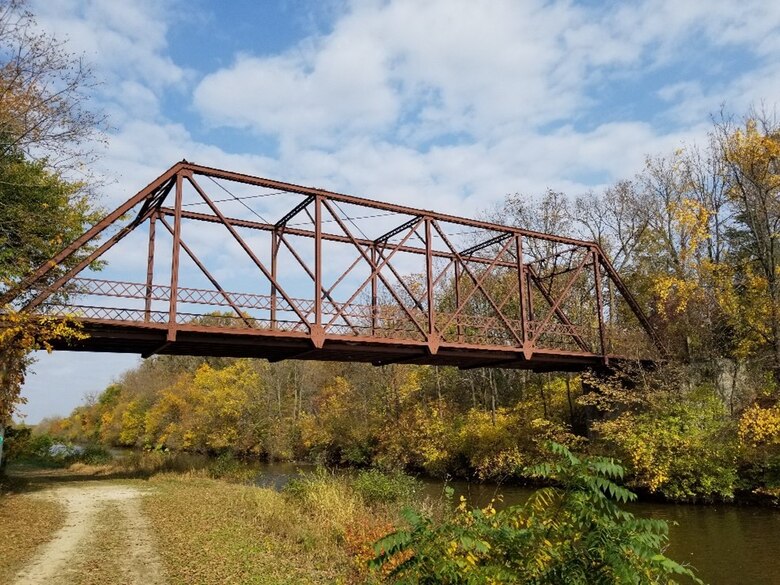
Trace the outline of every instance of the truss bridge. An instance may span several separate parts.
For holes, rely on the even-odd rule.
[[[87,338],[70,343],[55,342],[56,350],[165,354],[352,361],[377,364],[404,363],[484,367],[526,368],[538,371],[595,369],[621,359],[655,360],[662,348],[646,316],[597,243],[558,236],[211,168],[183,161],[176,164],[28,276],[2,292],[2,310],[80,321]]]

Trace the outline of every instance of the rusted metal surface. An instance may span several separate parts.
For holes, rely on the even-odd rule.
[[[607,365],[611,359],[654,359],[663,350],[648,319],[596,243],[367,199],[180,162],[0,297],[0,306],[42,315],[76,317],[90,337],[60,349],[248,357],[361,361],[377,364],[408,363],[571,371]],[[144,273],[137,281],[89,277],[84,270],[141,225],[149,226]],[[199,226],[224,226],[224,243],[237,245],[251,269],[242,277],[249,288],[222,285],[197,244]],[[268,221],[247,204],[245,199],[274,197],[287,203]],[[189,260],[212,289],[187,285],[180,258]],[[169,272],[154,264],[161,237],[170,238],[171,259]],[[220,208],[225,202],[241,204],[238,215],[250,211],[257,219],[236,216]],[[207,193],[212,183],[231,197],[217,198]],[[290,284],[288,272],[296,269],[303,279]],[[87,244],[95,251],[71,260]],[[236,197],[228,186],[249,190]],[[209,212],[188,209],[200,205]],[[603,286],[617,293],[604,295]],[[184,203],[185,189],[192,201]],[[371,220],[361,228],[357,221]]]

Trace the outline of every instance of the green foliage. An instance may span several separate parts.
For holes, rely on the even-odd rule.
[[[0,207],[0,276],[5,282],[21,277],[49,258],[66,244],[82,233],[87,225],[96,220],[99,214],[92,206],[90,198],[84,191],[84,185],[69,182],[46,168],[45,162],[26,160],[20,153],[0,155],[0,200],[4,203]],[[90,250],[82,250],[71,263],[82,259]]]
[[[415,494],[419,492],[421,486],[419,481],[407,475],[397,472],[383,472],[376,469],[359,471],[352,481],[352,487],[367,505],[403,502],[409,502]]]
[[[8,460],[18,459],[28,448],[32,435],[32,428],[24,426],[12,426],[5,429],[5,434],[3,438],[3,448],[4,456],[3,465]]]
[[[676,501],[715,500],[732,499],[737,481],[736,450],[736,426],[729,418],[722,402],[708,386],[686,389],[673,371],[665,369],[642,396],[642,402],[593,425],[600,435],[601,448],[629,462],[630,484]]]
[[[223,453],[217,458],[209,462],[208,469],[209,475],[214,478],[231,480],[241,483],[245,483],[250,481],[257,475],[256,471],[252,470],[248,465],[235,458],[234,454],[228,453]]]
[[[622,466],[614,460],[601,457],[577,457],[564,446],[552,443],[550,449],[555,461],[535,466],[529,473],[558,485],[537,491],[525,505],[511,507],[497,512],[491,505],[484,509],[468,509],[463,500],[451,517],[439,522],[410,510],[405,513],[410,528],[396,531],[375,543],[376,557],[370,562],[373,569],[387,568],[398,583],[419,584],[525,583],[541,585],[554,584],[566,585],[669,584],[679,575],[700,583],[691,570],[662,555],[669,529],[664,521],[638,518],[618,505],[634,500],[636,496],[618,484],[624,473]]]
[[[7,454],[9,460],[15,460],[48,457],[50,448],[57,442],[55,438],[48,434],[33,434],[30,429],[17,429],[12,428],[13,432],[9,433],[10,437],[6,442]]]
[[[89,465],[100,465],[110,463],[113,459],[111,453],[103,446],[92,444],[90,444],[83,447],[81,451],[75,454],[74,461],[75,461]]]
[[[39,464],[51,466],[66,466],[77,462],[92,465],[101,465],[110,462],[113,458],[111,454],[105,447],[96,444],[74,445],[45,433],[16,432],[13,437],[12,446],[8,453],[9,459],[22,461],[31,460]]]

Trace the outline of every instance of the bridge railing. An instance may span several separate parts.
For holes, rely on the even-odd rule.
[[[168,303],[172,288],[168,286],[90,278],[75,278],[69,285],[69,301],[65,303],[44,303],[37,308],[40,313],[52,316],[67,316],[89,321],[109,323],[144,324],[168,326],[170,311],[141,307],[120,307],[86,303],[80,299],[97,297]],[[176,324],[207,328],[234,329],[246,333],[248,329],[264,332],[282,331],[306,334],[310,323],[298,320],[272,319],[268,316],[274,303],[285,305],[271,295],[179,287],[176,295],[180,303],[211,308],[212,312],[180,310],[176,314]],[[348,323],[332,323],[324,329],[328,336],[410,340],[424,342],[425,338],[409,320],[406,311],[416,312],[419,319],[424,319],[425,312],[413,307],[404,309],[391,305],[372,306],[353,302],[349,304],[327,301],[322,303],[323,316],[347,315],[353,319]],[[442,342],[453,346],[519,347],[515,334],[523,328],[523,322],[517,319],[503,320],[495,316],[460,314],[438,310],[436,322],[447,325],[441,333]],[[599,324],[580,325],[529,320],[525,324],[527,333],[536,339],[537,347],[563,350],[574,353],[599,353]],[[608,353],[640,358],[652,350],[651,344],[642,331],[612,324],[606,327]],[[296,308],[308,317],[313,317],[313,302],[309,299],[293,299]],[[246,310],[239,315],[217,311],[228,307]],[[266,311],[265,316],[253,316],[250,311]],[[576,342],[583,340],[589,352]]]

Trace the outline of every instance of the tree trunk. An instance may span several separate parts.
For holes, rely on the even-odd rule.
[[[491,418],[492,426],[496,427],[495,426],[496,422],[496,400],[497,390],[495,382],[493,375],[493,369],[488,370],[489,375],[489,379],[491,391]]]
[[[574,429],[575,427],[575,421],[573,408],[573,404],[571,394],[571,375],[567,374],[565,378],[566,384],[566,390],[570,416],[570,420],[571,428]]]
[[[5,429],[5,425],[0,423],[0,474],[2,474],[4,469],[5,462],[4,455],[4,449]]]
[[[441,389],[441,385],[439,367],[434,365],[435,377],[436,381],[437,395],[439,415],[441,416],[443,409],[443,399]]]

